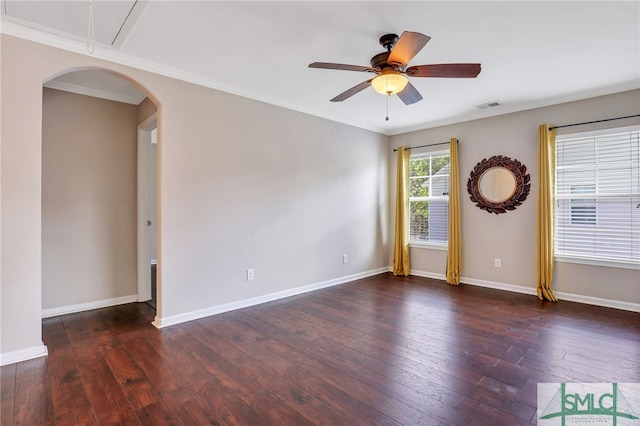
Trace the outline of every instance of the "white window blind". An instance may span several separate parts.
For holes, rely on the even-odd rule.
[[[411,155],[409,162],[410,172],[410,189],[409,193],[410,211],[410,242],[425,242],[439,244],[446,244],[448,236],[449,168],[449,151],[441,151],[422,154]]]
[[[640,264],[640,139],[638,127],[621,129],[612,129],[606,132],[557,136],[556,141],[556,176],[555,248],[556,256],[625,263]]]

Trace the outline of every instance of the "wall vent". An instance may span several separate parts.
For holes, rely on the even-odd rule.
[[[479,109],[485,109],[497,107],[501,105],[499,102],[495,101],[494,102],[490,102],[476,106]]]

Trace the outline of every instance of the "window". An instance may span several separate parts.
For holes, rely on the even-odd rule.
[[[555,254],[560,257],[593,261],[604,261],[640,265],[640,133],[637,126],[632,128],[613,129],[597,132],[558,136],[556,142],[556,177]]]
[[[588,194],[595,194],[595,185],[571,185],[571,192],[572,196],[570,201],[571,207],[571,225],[582,224],[596,225],[596,206],[595,199],[591,198],[582,198],[583,195]]]
[[[439,244],[446,244],[448,236],[448,212],[449,178],[449,151],[412,155],[409,160],[410,180],[409,200],[410,206],[410,242],[425,242]]]

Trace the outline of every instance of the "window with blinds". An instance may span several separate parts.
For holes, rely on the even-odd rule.
[[[556,137],[556,173],[555,254],[560,257],[640,265],[640,128],[636,126],[632,128],[610,129],[605,132],[564,135]]]
[[[409,199],[410,207],[410,242],[418,242],[440,244],[447,244],[448,235],[449,170],[450,168],[449,151],[442,151],[411,155],[409,162],[410,171],[409,175],[410,181]]]

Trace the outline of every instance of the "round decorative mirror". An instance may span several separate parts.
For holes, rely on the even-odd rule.
[[[526,167],[516,160],[503,156],[494,156],[488,159],[484,159],[476,165],[469,178],[467,188],[471,199],[479,208],[495,214],[504,213],[517,207],[527,198],[530,190],[530,175],[526,173]]]
[[[494,203],[503,202],[511,197],[515,191],[516,187],[516,181],[512,172],[503,167],[494,167],[484,172],[479,181],[479,190],[483,197],[487,200]]]

